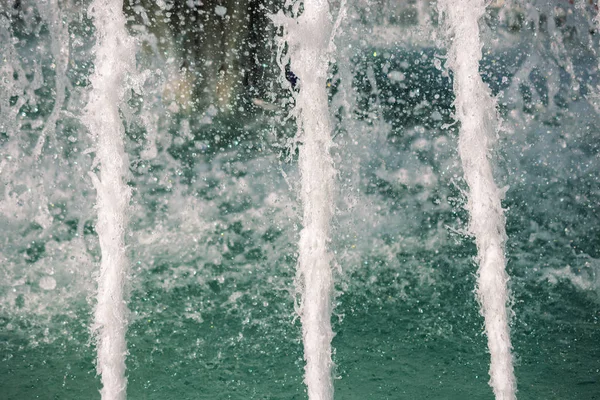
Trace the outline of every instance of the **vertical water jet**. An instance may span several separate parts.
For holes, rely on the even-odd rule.
[[[127,212],[131,191],[125,180],[128,169],[128,161],[124,149],[124,127],[119,112],[119,107],[123,102],[127,89],[126,76],[135,70],[135,46],[125,27],[125,18],[122,12],[123,0],[94,0],[88,11],[95,23],[97,42],[95,48],[94,72],[90,78],[92,88],[84,119],[95,144],[96,159],[94,163],[99,165],[99,176],[89,172],[97,192],[97,208],[98,220],[96,227],[101,249],[101,262],[98,280],[98,292],[93,327],[97,341],[97,369],[102,381],[101,395],[103,400],[121,400],[126,398],[125,360],[127,352],[125,337],[127,326],[127,307],[124,297],[124,287],[127,269],[124,238],[127,221]]]
[[[300,3],[295,3],[294,8],[299,15],[295,19],[285,17],[281,13],[273,19],[285,28],[284,38],[289,48],[288,53],[291,71],[298,77],[299,90],[295,97],[295,110],[298,129],[296,139],[299,144],[299,163],[301,174],[301,184],[300,195],[303,208],[303,228],[300,233],[298,270],[296,279],[297,291],[301,298],[298,312],[301,318],[305,361],[305,382],[310,400],[329,400],[333,398],[331,343],[333,336],[331,324],[333,281],[332,258],[328,250],[330,238],[330,224],[334,209],[333,196],[335,171],[330,152],[332,144],[327,88],[327,82],[332,36],[334,29],[327,0],[304,0],[302,11],[298,12]]]
[[[490,369],[490,384],[498,400],[512,400],[516,398],[516,387],[511,350],[507,303],[508,299],[506,264],[504,252],[506,239],[505,220],[501,203],[503,192],[495,185],[490,158],[490,148],[495,140],[498,122],[494,99],[479,73],[479,64],[482,57],[482,45],[480,37],[479,21],[485,12],[485,0],[466,0],[462,1],[440,0],[438,7],[444,19],[447,38],[449,43],[447,64],[453,73],[456,118],[460,123],[458,149],[469,190],[467,208],[470,215],[469,231],[475,236],[478,263],[477,296],[482,308],[491,358]]]

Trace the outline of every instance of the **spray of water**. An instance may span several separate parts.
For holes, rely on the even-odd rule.
[[[65,102],[66,90],[68,84],[68,80],[66,74],[69,60],[68,35],[68,25],[64,23],[60,8],[57,0],[49,0],[49,2],[40,2],[39,6],[40,12],[40,16],[45,20],[48,27],[51,40],[51,50],[56,73],[55,102],[51,113],[46,122],[35,147],[33,153],[36,158],[40,156],[47,137],[51,136],[55,133],[56,125]]]
[[[85,121],[94,140],[96,156],[95,163],[99,163],[99,177],[90,172],[97,194],[97,206],[98,220],[96,228],[99,238],[102,258],[98,283],[98,295],[94,318],[94,330],[97,336],[97,369],[101,377],[103,386],[101,393],[103,400],[120,400],[126,397],[125,361],[127,350],[125,339],[127,323],[127,308],[124,298],[124,284],[127,272],[127,260],[125,252],[124,237],[128,204],[130,197],[130,189],[124,180],[129,167],[123,144],[124,128],[119,113],[119,105],[123,102],[126,91],[126,76],[135,70],[135,53],[134,44],[125,27],[125,18],[122,12],[123,0],[94,0],[89,9],[89,14],[94,18],[97,40],[95,51],[95,70],[90,79],[92,89],[86,111]]]
[[[335,172],[330,152],[332,145],[328,98],[326,87],[334,27],[340,25],[332,23],[328,2],[324,0],[307,0],[303,2],[304,9],[296,19],[284,17],[281,12],[274,19],[277,24],[283,25],[286,33],[284,37],[287,43],[290,68],[298,78],[299,91],[295,97],[298,132],[296,139],[299,143],[299,164],[301,172],[301,199],[303,207],[303,228],[300,234],[299,249],[299,262],[296,281],[301,300],[298,311],[301,318],[305,359],[305,380],[310,400],[327,400],[333,398],[331,343],[333,336],[331,323],[333,279],[332,272],[332,258],[327,249],[330,238],[330,223],[334,208],[333,195]]]
[[[456,116],[461,125],[459,136],[459,151],[466,180],[470,189],[467,207],[470,214],[470,231],[475,237],[478,253],[479,266],[477,295],[482,307],[491,358],[490,383],[497,399],[506,400],[515,399],[516,386],[513,368],[507,306],[508,297],[504,250],[506,237],[505,230],[505,220],[501,204],[502,192],[494,183],[489,151],[497,130],[498,119],[494,100],[479,73],[479,65],[482,55],[482,44],[480,39],[479,20],[485,12],[485,0],[464,0],[459,2],[448,0],[440,0],[438,5],[444,17],[449,46],[448,65],[454,74],[454,83]]]

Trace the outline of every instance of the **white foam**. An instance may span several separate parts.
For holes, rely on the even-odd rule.
[[[479,73],[479,64],[482,57],[479,22],[485,11],[485,0],[464,0],[460,1],[440,0],[438,6],[443,18],[449,45],[447,66],[454,72],[454,82],[456,117],[461,123],[459,134],[459,152],[462,162],[465,179],[469,186],[469,191],[467,208],[470,214],[470,231],[475,237],[479,262],[477,295],[482,307],[491,358],[490,373],[490,383],[498,400],[516,400],[516,389],[509,331],[507,306],[508,296],[504,249],[506,239],[505,220],[501,203],[502,192],[494,182],[489,150],[495,139],[498,117],[490,90],[483,82]]]
[[[122,400],[126,398],[125,360],[127,352],[125,338],[128,312],[124,297],[124,286],[128,268],[124,239],[131,190],[123,179],[128,172],[128,162],[123,143],[124,127],[119,114],[119,105],[123,102],[127,87],[125,80],[127,74],[135,72],[135,46],[125,27],[125,18],[122,12],[123,0],[94,0],[89,9],[89,13],[94,19],[97,41],[95,48],[94,72],[90,78],[92,90],[86,109],[85,121],[96,146],[96,160],[99,164],[100,176],[90,173],[97,192],[97,206],[98,219],[96,230],[98,234],[102,256],[98,281],[97,304],[94,315],[94,329],[97,339],[97,369],[102,381],[101,396],[103,400]]]

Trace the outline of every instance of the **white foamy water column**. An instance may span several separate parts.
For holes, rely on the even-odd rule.
[[[480,39],[479,20],[485,12],[485,0],[439,0],[438,7],[443,15],[449,44],[448,65],[453,72],[456,116],[460,122],[459,141],[459,151],[469,192],[467,208],[470,214],[470,231],[475,236],[479,262],[477,295],[482,307],[491,358],[490,373],[490,383],[498,400],[511,400],[516,398],[516,385],[513,368],[507,309],[508,294],[507,285],[508,277],[505,271],[505,220],[501,204],[502,192],[494,182],[490,160],[490,148],[494,142],[497,131],[498,119],[494,100],[487,85],[483,82],[479,73],[479,63],[482,57],[482,44]]]
[[[86,111],[85,121],[95,142],[96,161],[99,165],[99,176],[91,174],[97,193],[97,206],[98,220],[96,228],[101,248],[101,263],[98,281],[98,294],[93,328],[97,336],[97,369],[102,381],[101,395],[103,400],[120,400],[126,398],[125,360],[127,352],[125,337],[127,325],[127,308],[124,297],[124,284],[127,273],[127,259],[125,253],[124,236],[127,220],[126,213],[130,198],[130,189],[123,179],[128,171],[128,162],[123,145],[124,127],[119,114],[119,106],[123,101],[126,91],[125,77],[135,69],[135,49],[131,38],[126,31],[122,0],[94,0],[89,9],[89,15],[93,17],[96,33],[94,72],[90,79],[92,89]]]
[[[280,13],[275,20],[286,27],[285,39],[289,47],[290,67],[299,80],[299,92],[296,96],[296,118],[299,129],[297,139],[301,143],[299,147],[299,164],[301,172],[301,199],[303,207],[303,228],[300,234],[297,280],[297,289],[301,297],[299,312],[302,324],[305,362],[305,380],[310,400],[329,400],[333,398],[331,343],[333,336],[331,325],[333,278],[332,273],[332,258],[327,249],[330,237],[330,223],[333,212],[333,192],[335,172],[330,152],[332,143],[327,91],[326,87],[328,72],[330,43],[333,25],[327,0],[305,0],[303,13],[296,19],[287,19]]]

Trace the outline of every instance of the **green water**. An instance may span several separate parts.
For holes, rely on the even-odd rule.
[[[370,291],[374,298],[347,293],[341,297],[337,312],[346,314],[341,323],[336,324],[336,396],[345,399],[429,398],[433,399],[492,398],[487,382],[488,357],[479,317],[468,286],[437,297],[439,301],[451,300],[452,304],[403,302],[390,297],[386,286]],[[299,327],[291,321],[289,314],[279,315],[256,309],[254,313],[262,322],[243,322],[235,313],[224,311],[206,314],[202,323],[183,318],[177,311],[182,300],[199,296],[196,290],[177,291],[177,297],[164,293],[132,302],[132,309],[145,308],[142,303],[152,304],[152,317],[132,323],[128,336],[130,354],[128,358],[128,397],[135,399],[174,399],[179,398],[254,399],[305,398],[302,382],[302,357],[298,334]],[[551,288],[546,285],[536,291],[550,303],[538,314],[524,317],[526,307],[516,307],[515,312],[520,316],[513,325],[513,340],[518,361],[516,371],[521,399],[595,399],[598,395],[597,306],[569,287]],[[85,328],[72,323],[65,325],[70,339],[32,347],[27,341],[9,336],[3,339],[2,370],[4,399],[42,398],[70,399],[98,397],[99,382],[93,370],[93,349],[85,343],[87,339]],[[289,303],[289,298],[284,297],[273,300]],[[465,282],[473,283],[471,278],[462,276]]]
[[[275,156],[240,157],[236,150],[215,157],[203,169],[207,184],[187,187],[199,193],[192,203],[202,207],[202,221],[195,223],[189,212],[177,214],[167,209],[155,211],[152,227],[134,229],[135,237],[159,230],[153,242],[137,243],[131,251],[132,269],[130,307],[133,316],[128,333],[128,397],[132,399],[254,399],[305,398],[300,327],[294,316],[292,296],[297,232],[286,218],[294,202],[277,168],[280,159]],[[344,235],[346,221],[387,219],[391,225],[398,224],[402,237],[392,235],[385,224],[358,227],[347,241],[339,240],[335,247],[341,268],[334,320],[335,335],[336,397],[344,399],[432,399],[493,398],[487,383],[488,358],[483,324],[473,292],[475,285],[474,247],[469,239],[436,224],[430,229],[425,221],[453,221],[463,211],[442,205],[458,191],[440,184],[434,191],[423,187],[376,190],[366,196],[366,208],[356,207],[353,215],[338,216],[337,235]],[[577,287],[576,275],[589,282],[585,271],[587,259],[565,251],[565,245],[576,243],[596,250],[595,240],[586,235],[591,214],[556,214],[546,224],[568,226],[576,233],[565,239],[564,232],[545,235],[543,227],[531,225],[526,199],[532,202],[530,187],[516,187],[508,215],[509,247],[509,269],[513,299],[512,335],[520,399],[595,399],[598,395],[600,360],[598,318],[600,309],[595,286]],[[99,381],[94,369],[94,348],[89,335],[90,309],[85,302],[68,306],[72,313],[66,317],[57,312],[42,325],[30,321],[26,312],[2,320],[2,392],[5,399],[42,398],[73,399],[98,397]],[[543,271],[559,270],[570,264],[575,273],[552,279],[542,277]],[[186,193],[180,196],[163,191],[180,211],[191,200]],[[564,192],[538,200],[565,205]],[[252,178],[252,188],[240,195],[241,177]],[[281,200],[264,203],[271,193],[277,193]],[[28,296],[21,297],[22,309],[27,309]],[[382,209],[377,206],[393,203],[397,206]],[[233,169],[231,163],[244,161]],[[154,198],[151,189],[144,195]],[[536,233],[540,238],[525,239]]]

